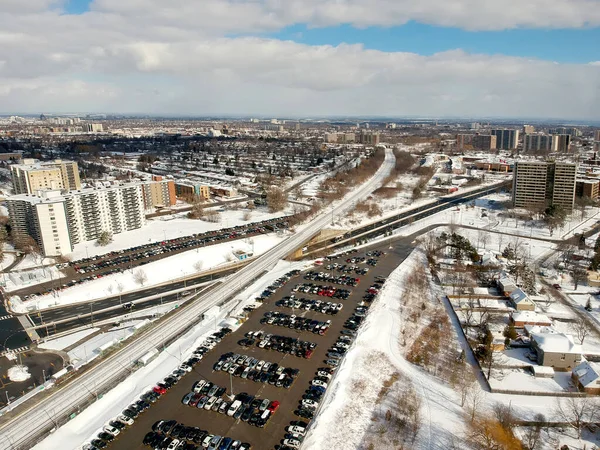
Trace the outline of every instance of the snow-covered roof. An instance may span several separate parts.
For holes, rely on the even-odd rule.
[[[600,365],[596,363],[587,361],[583,361],[577,366],[573,370],[573,372],[577,377],[579,381],[583,387],[590,387],[590,385],[600,385]]]
[[[533,303],[522,289],[518,288],[514,290],[509,294],[509,295],[512,301],[516,304],[533,304]]]
[[[552,324],[552,322],[548,316],[541,314],[537,313],[534,311],[519,311],[512,314],[512,317],[515,322],[520,322],[543,323]]]
[[[575,344],[571,336],[563,333],[560,333],[548,327],[547,327],[541,332],[532,332],[531,337],[536,343],[538,348],[539,348],[545,352],[554,353],[573,353],[580,354],[582,353],[582,349],[581,345]]]

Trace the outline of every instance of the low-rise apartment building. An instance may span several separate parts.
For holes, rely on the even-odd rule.
[[[13,190],[15,194],[32,194],[38,191],[47,189],[76,190],[81,188],[77,162],[69,161],[57,160],[45,162],[40,162],[34,159],[24,159],[22,164],[17,164],[10,166],[13,186]]]

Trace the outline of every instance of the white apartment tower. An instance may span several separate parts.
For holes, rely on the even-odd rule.
[[[16,237],[28,235],[35,239],[45,256],[55,256],[72,252],[74,244],[82,242],[96,240],[104,230],[115,234],[140,228],[145,224],[145,207],[141,184],[125,184],[123,185],[79,190],[64,194],[59,190],[38,191],[36,195],[22,194],[8,197],[6,201],[13,230]]]

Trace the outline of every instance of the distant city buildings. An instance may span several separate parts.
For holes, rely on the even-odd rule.
[[[497,137],[492,135],[472,134],[459,134],[456,136],[457,144],[457,148],[460,150],[468,150],[472,149],[477,150],[491,150],[496,149]]]
[[[569,212],[573,208],[575,196],[577,169],[577,165],[573,163],[555,162],[519,161],[514,165],[513,190],[513,206],[519,208],[538,208],[543,209],[551,205],[559,205]]]
[[[519,141],[519,130],[509,129],[491,129],[491,135],[496,136],[496,147],[494,148],[505,150],[511,150],[516,149]]]
[[[12,178],[13,190],[15,194],[32,194],[38,190],[49,189],[76,190],[81,188],[77,162],[57,160],[46,162],[40,162],[34,159],[24,159],[21,164],[10,165]]]
[[[524,125],[523,128],[523,133],[526,134],[530,134],[535,132],[535,127],[531,125]]]
[[[555,152],[557,148],[558,141],[551,136],[543,134],[527,134],[524,136],[523,149],[525,151],[540,151]]]
[[[90,132],[94,133],[98,132],[103,132],[103,125],[98,123],[86,123],[83,128],[85,132]]]

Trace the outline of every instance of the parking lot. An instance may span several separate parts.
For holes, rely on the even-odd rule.
[[[314,406],[320,396],[304,395],[311,383],[317,386],[327,380],[326,373],[320,371],[320,381],[314,382],[319,369],[329,367],[325,362],[340,357],[351,344],[351,339],[346,339],[348,345],[339,341],[345,323],[355,329],[356,309],[372,284],[386,276],[406,258],[412,249],[409,243],[397,242],[391,250],[387,244],[376,248],[387,253],[375,258],[376,264],[365,265],[367,260],[347,263],[348,258],[365,256],[366,250],[325,262],[312,271],[348,276],[348,272],[324,269],[329,264],[369,267],[367,272],[352,276],[360,279],[354,287],[349,279],[341,284],[334,284],[331,278],[305,279],[306,272],[296,275],[264,301],[263,305],[250,314],[249,319],[236,331],[227,335],[207,353],[200,361],[149,408],[138,416],[133,425],[125,428],[107,448],[120,450],[149,449],[142,442],[155,423],[161,420],[174,420],[187,426],[196,427],[215,435],[224,436],[250,444],[253,449],[272,449],[284,440],[285,430],[292,421],[311,421],[295,414],[304,396],[306,407]],[[256,412],[254,419],[246,412],[246,422],[243,415],[228,415],[224,408],[219,412],[182,404],[182,400],[199,380],[207,380],[225,390],[220,406],[232,401],[227,395],[243,393],[255,398]],[[347,298],[335,298],[328,292],[327,286],[350,291]],[[278,402],[273,413],[264,415],[269,418],[261,422],[259,411],[261,402],[264,407],[260,413],[274,405],[274,401]],[[296,286],[309,283],[319,287],[308,292],[294,292]],[[282,299],[293,295],[292,299],[303,299],[300,304],[282,303]],[[366,309],[358,308],[359,316],[366,314]],[[188,448],[195,448],[202,445],[189,443]],[[188,396],[188,400],[193,402],[200,397]],[[232,354],[238,355],[233,362]]]

